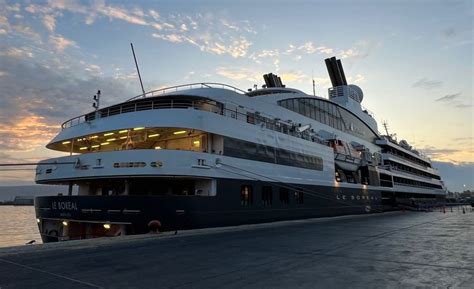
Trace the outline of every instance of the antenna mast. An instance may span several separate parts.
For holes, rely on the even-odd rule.
[[[388,125],[387,121],[383,121],[383,123],[382,123],[385,129],[386,133],[387,136],[391,136],[390,135],[388,131]]]
[[[315,83],[314,76],[314,72],[312,69],[312,82],[313,92],[313,96],[315,96]]]
[[[142,81],[138,65],[136,57],[134,50],[133,43],[130,43],[134,59],[138,75],[142,91],[143,95],[144,98],[145,96],[145,92]]]

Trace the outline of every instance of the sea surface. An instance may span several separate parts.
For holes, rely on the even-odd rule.
[[[34,206],[0,206],[0,247],[7,247],[24,245],[31,240],[35,240],[36,244],[41,243],[41,239],[36,221]]]

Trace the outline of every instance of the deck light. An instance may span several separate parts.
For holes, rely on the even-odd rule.
[[[104,136],[109,136],[115,134],[112,132],[108,132],[110,133],[105,133]]]
[[[88,149],[87,145],[86,147],[80,147],[79,151],[80,150],[84,150]]]
[[[62,225],[64,226],[68,226],[68,222],[66,221],[62,221]]]
[[[156,146],[155,148],[156,150],[160,150],[162,148],[160,146]]]
[[[127,133],[129,131],[127,130],[121,130],[120,129],[119,134]]]
[[[108,230],[109,228],[110,230],[111,226],[109,223],[105,223],[104,225],[103,223],[103,227]]]
[[[94,136],[89,137],[92,139],[95,139],[99,137],[96,135]]]
[[[102,144],[100,145],[104,146],[110,144],[109,142],[100,143]]]
[[[138,127],[136,128],[132,129],[135,131],[146,129],[143,127]]]
[[[151,138],[159,136],[159,134],[152,134],[147,136],[149,137],[150,138]]]
[[[180,131],[177,131],[173,133],[175,135],[184,134],[187,132],[184,130]]]
[[[117,138],[113,138],[105,140],[108,142],[115,141],[116,139]]]
[[[61,143],[64,145],[69,144],[72,142],[68,141],[65,141]]]
[[[38,218],[36,218],[37,223],[40,223],[42,221]]]
[[[95,145],[91,146],[91,148],[98,148],[100,146],[98,145]]]

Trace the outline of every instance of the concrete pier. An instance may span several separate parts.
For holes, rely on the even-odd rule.
[[[0,288],[230,288],[443,288],[474,288],[474,213],[469,210],[464,214],[460,211],[449,212],[399,212],[296,221],[228,228],[197,230],[172,234],[138,236],[66,242],[0,250]]]

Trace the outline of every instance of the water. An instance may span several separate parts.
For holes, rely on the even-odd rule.
[[[34,206],[0,206],[0,247],[4,247],[24,245],[31,240],[36,240],[37,243],[41,243],[41,239],[36,221]]]

